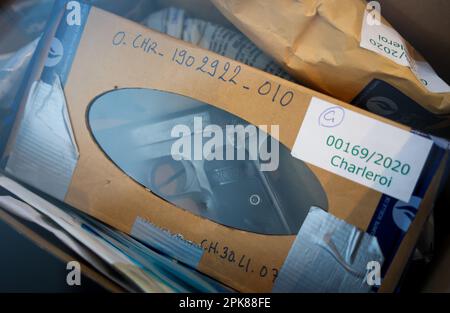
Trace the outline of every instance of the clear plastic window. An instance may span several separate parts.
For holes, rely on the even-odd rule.
[[[254,126],[234,115],[210,105],[181,95],[149,89],[119,89],[101,95],[91,104],[88,119],[92,133],[98,144],[105,153],[122,171],[155,194],[179,207],[223,225],[255,233],[285,235],[297,233],[311,206],[327,209],[327,198],[322,186],[313,173],[303,162],[292,157],[288,149],[259,128]],[[239,125],[241,132],[233,133],[229,130]]]

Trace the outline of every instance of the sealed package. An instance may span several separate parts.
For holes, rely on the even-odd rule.
[[[380,5],[377,1],[351,0],[331,1],[309,0],[296,1],[244,0],[212,0],[226,17],[263,50],[274,58],[294,77],[302,84],[385,117],[420,130],[440,136],[450,138],[450,86],[440,78],[423,58],[381,15]]]
[[[351,291],[394,290],[441,183],[446,164],[448,143],[444,140],[415,132],[409,128],[278,77],[150,29],[83,3],[62,1],[57,3],[47,30],[40,41],[17,99],[19,109],[1,163],[8,174],[136,238],[150,246],[240,291]],[[369,279],[366,275],[368,268],[378,273]]]

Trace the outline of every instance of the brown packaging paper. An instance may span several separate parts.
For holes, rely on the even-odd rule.
[[[137,220],[146,221],[179,239],[181,235],[185,242],[204,249],[197,269],[240,291],[253,292],[271,291],[278,271],[282,267],[295,239],[296,235],[270,235],[249,232],[224,226],[180,208],[162,199],[134,180],[112,162],[100,147],[93,136],[87,117],[91,103],[100,95],[116,89],[129,88],[146,88],[166,91],[189,97],[212,105],[238,116],[254,125],[280,125],[279,141],[290,150],[296,141],[299,130],[312,99],[317,98],[405,130],[409,128],[296,84],[167,36],[95,8],[91,8],[64,87],[64,94],[71,126],[79,155],[66,192],[61,198],[67,203],[93,216],[126,233],[132,233]],[[308,164],[308,168],[314,173],[326,194],[328,203],[328,213],[363,231],[367,231],[382,196],[379,192],[318,167]],[[446,162],[442,159],[419,208],[419,214],[402,241],[399,252],[395,254],[381,289],[391,291],[395,287],[417,239],[422,224],[432,206]],[[180,51],[184,51],[201,65],[201,60],[210,59],[239,69],[239,79],[233,83],[177,62],[173,56]],[[288,106],[275,103],[276,96],[257,92],[267,85],[278,86],[277,90],[293,94]],[[20,133],[23,111],[22,107],[7,152],[10,159],[15,150],[15,136]],[[234,254],[233,259],[219,257],[225,250]],[[36,183],[30,183],[38,189],[44,189],[41,176]],[[42,63],[35,70],[38,80],[43,67]],[[46,56],[50,46],[49,42],[41,53]],[[148,43],[144,45],[135,44],[144,40]],[[24,96],[24,105],[28,96],[27,92]]]
[[[360,47],[361,33],[367,3],[362,0],[285,0],[281,1],[261,0],[212,0],[225,16],[264,51],[272,56],[292,75],[302,84],[350,103],[372,80],[379,79],[396,88],[428,111],[440,116],[436,122],[423,122],[419,128],[424,131],[433,132],[446,137],[450,136],[450,121],[447,115],[450,113],[450,95],[449,91],[438,93],[429,91],[409,67],[398,64],[384,56],[364,48]],[[414,123],[422,118],[420,113],[413,115],[406,111],[406,117],[401,118],[401,122],[417,128]],[[413,64],[424,59],[405,41],[406,46]],[[381,19],[382,24],[389,25],[388,21]]]

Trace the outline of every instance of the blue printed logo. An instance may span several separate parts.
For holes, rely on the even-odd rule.
[[[388,116],[393,114],[397,112],[398,111],[398,107],[396,103],[392,100],[388,98],[380,96],[376,96],[378,97],[373,97],[368,100],[366,104],[366,107],[372,112],[382,116]]]
[[[64,52],[64,49],[62,44],[60,40],[55,37],[56,38],[53,38],[45,65],[47,67],[53,67],[57,65],[61,60],[63,56]]]
[[[417,212],[419,206],[422,199],[416,196],[412,196],[409,203],[398,200],[396,204],[394,205],[392,213],[393,215],[393,219],[395,223],[403,232],[407,232],[407,231],[415,216]]]

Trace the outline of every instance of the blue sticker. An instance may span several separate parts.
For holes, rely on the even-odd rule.
[[[52,84],[57,76],[59,77],[63,86],[64,86],[71,69],[72,64],[78,48],[90,10],[90,5],[87,4],[80,1],[62,1],[66,2],[64,12],[54,37],[52,39],[42,74],[41,79],[48,84]]]

